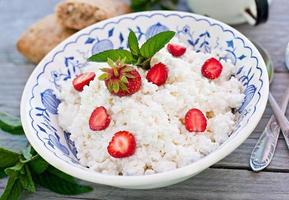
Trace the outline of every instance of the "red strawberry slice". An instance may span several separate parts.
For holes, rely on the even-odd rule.
[[[192,108],[186,113],[185,120],[185,125],[186,129],[190,132],[204,132],[206,130],[207,124],[207,120],[203,113],[198,109],[194,108]]]
[[[106,109],[102,106],[95,108],[93,112],[91,114],[89,121],[89,126],[91,130],[96,131],[100,131],[105,129],[109,126],[111,119],[109,114],[108,114]]]
[[[153,65],[148,72],[146,76],[146,77],[148,81],[153,83],[159,86],[163,85],[166,81],[168,77],[168,70],[165,64],[161,63],[156,63],[158,64]]]
[[[108,152],[112,157],[117,158],[121,158],[128,157],[134,154],[136,147],[136,143],[135,138],[133,134],[127,131],[120,131],[116,133],[115,133],[110,142],[107,148]]]
[[[87,73],[83,73],[79,75],[75,78],[74,79],[72,83],[74,88],[78,91],[82,91],[85,85],[88,85],[95,77],[96,76],[94,72],[85,72]]]
[[[170,53],[175,57],[179,57],[183,55],[186,51],[186,48],[180,45],[176,44],[171,44],[171,43],[167,45],[167,49],[169,53]]]
[[[201,71],[203,76],[209,79],[214,80],[212,79],[217,79],[221,74],[223,67],[221,63],[216,59],[215,58],[211,58],[207,60],[206,60],[202,67]]]

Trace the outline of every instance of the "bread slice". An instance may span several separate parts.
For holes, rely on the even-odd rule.
[[[73,29],[79,30],[97,22],[106,19],[116,16],[124,14],[130,12],[130,8],[128,4],[127,4],[121,0],[65,0],[57,5],[55,13],[56,13],[59,22],[64,26],[68,28]]]
[[[28,28],[20,37],[17,43],[17,47],[18,51],[26,57],[30,61],[34,63],[38,63],[44,56],[58,44],[65,39],[77,31],[68,29],[59,24],[55,15],[49,15],[42,19],[37,22]]]

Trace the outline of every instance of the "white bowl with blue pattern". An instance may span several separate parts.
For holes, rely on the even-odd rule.
[[[154,11],[129,14],[103,21],[82,30],[67,39],[50,52],[38,65],[30,77],[25,87],[21,103],[21,118],[27,138],[37,152],[49,163],[60,170],[78,178],[91,182],[125,188],[135,188],[139,189],[160,187],[170,185],[192,177],[220,160],[232,152],[247,138],[257,125],[264,111],[268,97],[269,87],[268,77],[264,61],[255,46],[243,35],[229,26],[220,22],[206,17],[184,12],[162,11]],[[55,93],[62,88],[60,83],[75,76],[81,68],[85,68],[87,63],[86,59],[93,54],[107,49],[118,48],[126,48],[129,30],[133,30],[141,42],[162,31],[169,30],[175,31],[178,37],[182,37],[190,45],[194,46],[195,50],[209,52],[216,49],[227,53],[223,59],[230,59],[239,68],[236,77],[244,84],[246,96],[244,102],[238,111],[240,116],[236,126],[229,139],[216,150],[207,156],[189,165],[172,171],[144,176],[117,176],[100,174],[80,165],[76,156],[77,151],[69,137],[70,133],[62,131],[57,122],[57,110],[60,100],[56,98]]]

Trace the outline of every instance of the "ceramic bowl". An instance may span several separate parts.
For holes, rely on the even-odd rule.
[[[245,140],[255,128],[261,117],[265,108],[268,96],[269,84],[265,63],[255,46],[243,35],[226,24],[206,17],[184,12],[158,11],[136,13],[125,15],[100,22],[82,30],[67,39],[51,51],[37,66],[26,83],[21,102],[21,118],[27,138],[35,150],[49,163],[60,170],[75,177],[91,182],[125,188],[141,189],[162,187],[180,182],[197,174],[220,160],[229,154]],[[196,51],[210,52],[216,50],[225,52],[223,59],[230,59],[238,68],[236,76],[244,85],[246,95],[243,103],[238,110],[239,116],[236,126],[228,140],[215,151],[190,165],[167,172],[143,176],[119,176],[107,175],[95,172],[79,164],[77,157],[77,150],[70,138],[70,133],[63,131],[59,126],[57,120],[57,108],[60,102],[55,93],[61,89],[61,82],[71,79],[83,68],[87,67],[87,58],[93,54],[105,50],[115,48],[127,48],[127,39],[129,30],[133,30],[141,43],[161,31],[171,30],[176,32],[176,36],[194,47]]]

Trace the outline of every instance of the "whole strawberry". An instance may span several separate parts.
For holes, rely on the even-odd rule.
[[[111,68],[104,68],[100,69],[104,72],[99,78],[99,80],[104,80],[106,85],[106,86],[110,92],[112,94],[116,95],[120,97],[125,96],[129,96],[135,93],[140,90],[141,84],[141,77],[137,70],[133,67],[129,65],[125,64],[123,60],[114,62],[110,59],[108,59],[108,63],[110,67]]]

